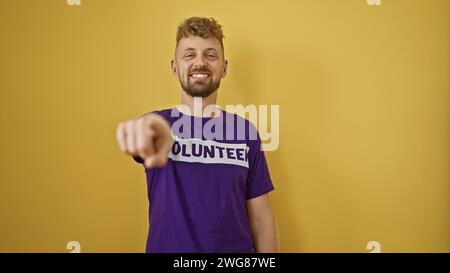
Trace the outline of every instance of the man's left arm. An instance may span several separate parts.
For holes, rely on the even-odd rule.
[[[269,198],[269,192],[258,197],[247,200],[247,208],[249,220],[253,236],[254,244],[254,251],[257,253],[261,253],[265,252],[274,253],[279,251],[278,242],[278,235],[275,218],[272,210]]]

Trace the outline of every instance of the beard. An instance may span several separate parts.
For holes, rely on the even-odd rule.
[[[205,98],[209,96],[213,93],[219,88],[220,84],[220,77],[218,80],[214,81],[212,78],[212,73],[209,74],[211,78],[207,81],[195,81],[191,82],[191,78],[188,73],[188,77],[186,81],[182,80],[182,77],[178,77],[180,78],[180,83],[184,91],[189,95],[193,97],[200,97]],[[200,70],[196,72],[202,72]]]

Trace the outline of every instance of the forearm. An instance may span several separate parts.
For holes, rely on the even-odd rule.
[[[274,218],[272,214],[272,216],[256,221],[251,222],[251,227],[253,236],[254,244],[254,249],[256,253],[274,253],[279,251],[278,246],[278,235],[276,227],[276,223]]]

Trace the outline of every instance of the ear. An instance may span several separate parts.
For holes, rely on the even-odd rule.
[[[178,78],[178,71],[177,67],[176,62],[173,58],[171,61],[171,71],[173,76],[177,78]]]
[[[228,65],[228,61],[226,60],[225,59],[222,67],[221,76],[221,78],[224,78],[227,74]]]

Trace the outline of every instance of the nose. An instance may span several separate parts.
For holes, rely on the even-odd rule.
[[[197,55],[194,61],[193,67],[196,68],[203,67],[207,67],[208,65],[208,63],[206,59],[200,54],[198,55]]]

